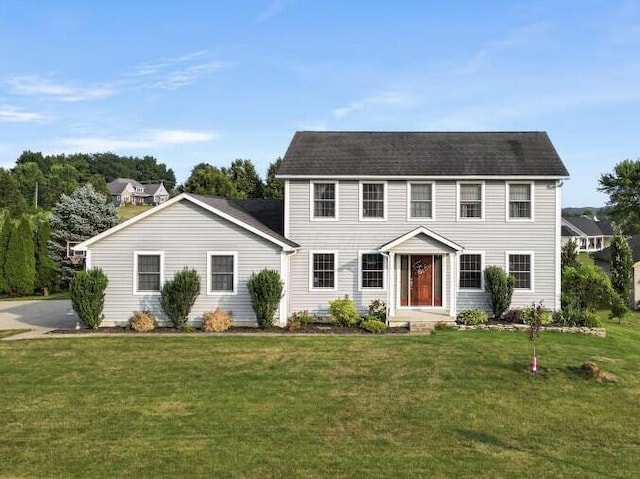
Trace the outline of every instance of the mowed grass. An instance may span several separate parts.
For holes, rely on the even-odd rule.
[[[523,332],[473,331],[440,331],[432,336],[251,337],[245,336],[91,338],[0,342],[0,476],[5,477],[597,477],[636,477],[640,468],[640,317],[635,315],[626,326],[607,323],[609,334],[605,339],[574,334],[542,333],[538,346],[539,362],[544,371],[536,376],[527,371],[532,347]],[[616,383],[599,383],[579,377],[572,369],[589,360],[617,377]]]
[[[131,218],[152,208],[153,208],[153,205],[123,205],[118,207],[118,213],[122,220],[127,220]]]

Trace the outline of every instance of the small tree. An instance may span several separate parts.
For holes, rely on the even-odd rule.
[[[273,319],[282,296],[283,284],[281,280],[280,275],[277,271],[265,268],[257,274],[253,272],[247,283],[247,287],[251,296],[252,304],[260,328],[268,328],[273,326]]]
[[[611,265],[611,283],[613,288],[618,294],[625,304],[629,304],[630,294],[630,287],[631,283],[633,266],[632,253],[626,236],[622,234],[621,230],[616,226],[614,232],[614,236],[610,251],[611,251],[610,263]]]
[[[48,244],[51,234],[51,229],[48,220],[37,220],[36,227],[34,234],[35,259],[36,277],[36,288],[44,293],[51,291],[55,284],[56,272],[56,265],[49,255]]]
[[[32,294],[34,289],[36,277],[34,250],[34,246],[31,228],[29,220],[27,216],[23,216],[17,227],[12,229],[7,248],[7,252],[4,271],[6,280],[10,294],[17,296]]]
[[[187,328],[188,316],[200,292],[200,277],[196,270],[185,267],[182,271],[177,272],[174,276],[173,280],[166,282],[161,289],[161,306],[166,314],[176,327],[183,329]]]
[[[100,268],[93,268],[87,271],[80,271],[75,274],[70,283],[70,290],[72,305],[73,309],[86,326],[92,329],[97,329],[103,320],[103,314],[105,293],[108,283],[108,279]]]
[[[570,240],[562,246],[561,251],[561,267],[563,272],[567,267],[575,267],[579,265],[578,258],[578,250],[576,241]]]
[[[501,318],[504,312],[508,310],[511,302],[516,279],[512,276],[508,276],[503,268],[498,266],[490,266],[484,269],[485,289],[489,296],[489,300],[495,320]]]

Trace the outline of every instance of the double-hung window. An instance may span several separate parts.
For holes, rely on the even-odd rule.
[[[386,183],[382,182],[360,182],[360,220],[386,220]]]
[[[378,253],[361,253],[360,257],[361,263],[361,288],[366,289],[384,289],[384,257]]]
[[[459,285],[460,289],[482,289],[482,277],[483,273],[482,262],[482,255],[478,253],[474,253],[472,254],[463,254],[460,256],[459,271]]]
[[[507,273],[515,278],[515,289],[522,289],[533,290],[533,253],[523,252],[507,252],[507,263],[508,269]]]
[[[163,252],[153,252],[139,251],[134,253],[134,293],[139,294],[159,294],[163,280]]]
[[[459,219],[483,219],[484,183],[458,183],[458,215]]]
[[[337,183],[333,182],[312,182],[312,210],[311,214],[313,219],[319,219],[332,220],[337,219],[337,202],[338,198],[337,193]]]
[[[311,272],[310,285],[310,289],[336,289],[336,253],[332,252],[310,252],[310,268]]]
[[[434,211],[433,190],[433,183],[409,183],[409,219],[428,220],[434,218]]]
[[[208,262],[207,267],[208,279],[208,294],[236,294],[237,290],[237,253],[233,252],[207,252]]]
[[[525,219],[533,219],[533,191],[531,183],[507,183],[508,197],[508,219],[522,220]]]

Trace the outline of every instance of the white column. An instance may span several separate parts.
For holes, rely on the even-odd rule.
[[[396,281],[395,260],[395,253],[390,252],[388,258],[388,299],[387,303],[388,307],[388,315],[389,317],[395,314]]]
[[[288,316],[289,296],[289,269],[290,255],[282,250],[281,255],[280,275],[283,282],[283,293],[279,305],[279,324],[284,327],[287,323]]]
[[[457,275],[456,266],[457,253],[449,253],[450,263],[450,291],[449,312],[449,316],[455,318],[457,313],[456,298],[456,279]]]

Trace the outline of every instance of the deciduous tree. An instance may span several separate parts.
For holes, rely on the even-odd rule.
[[[640,159],[634,161],[627,159],[617,164],[614,168],[613,173],[602,174],[599,181],[600,185],[598,190],[608,195],[609,217],[617,224],[621,226],[624,233],[629,234],[637,233],[640,229]]]

